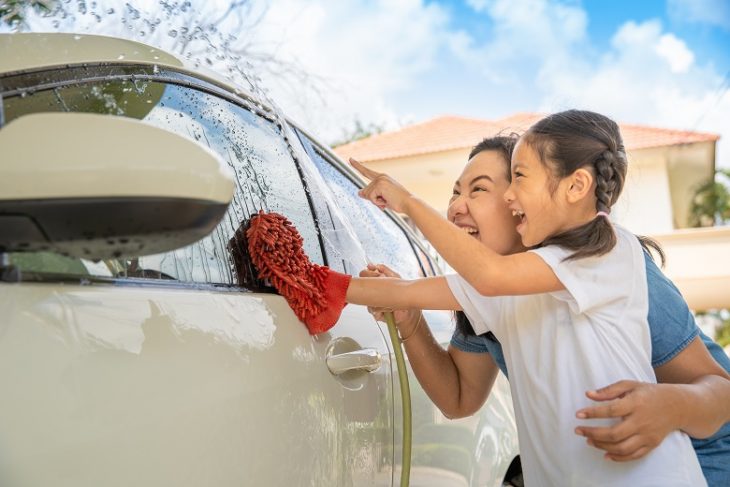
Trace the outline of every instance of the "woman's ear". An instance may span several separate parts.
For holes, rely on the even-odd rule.
[[[569,184],[567,190],[567,196],[568,202],[573,203],[577,202],[594,193],[593,188],[594,178],[592,173],[588,170],[584,168],[579,168],[569,176]]]

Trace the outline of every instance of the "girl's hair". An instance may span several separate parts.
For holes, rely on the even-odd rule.
[[[484,139],[475,146],[471,151],[469,155],[469,160],[481,152],[491,150],[499,152],[504,157],[507,180],[511,180],[510,163],[515,144],[518,138],[517,134],[512,133],[506,136],[501,135]],[[654,251],[659,255],[662,267],[665,265],[665,255],[660,245],[654,240],[648,237],[642,236],[637,236],[645,252],[653,259],[652,251]],[[456,327],[463,335],[475,335],[472,327],[467,317],[463,311],[456,311],[455,316]],[[621,139],[618,127],[615,123],[603,116],[589,112],[581,112],[574,110],[570,111],[557,114],[542,120],[536,126],[540,125],[546,120],[552,117],[562,116],[565,114],[591,114],[606,120],[615,127],[615,132],[618,137],[619,144]],[[542,161],[545,162],[545,147],[542,154],[540,144],[548,145],[548,142],[543,138],[541,141],[540,136],[531,136],[536,138],[537,142],[527,141],[538,153]],[[621,177],[621,186],[613,197],[609,209],[622,189],[626,166],[626,158],[623,152],[623,146],[621,143],[620,148],[623,155],[624,167],[624,173]],[[492,332],[487,332],[486,337],[493,341],[497,341]],[[606,218],[600,217],[591,222],[592,223],[598,220],[609,225]],[[598,164],[601,166],[607,165],[605,161]],[[569,258],[574,258],[581,257],[574,254]],[[550,127],[542,130],[549,132]],[[615,245],[615,234],[614,237],[614,242],[611,246]],[[613,228],[608,229],[613,233]],[[564,236],[571,232],[566,232]],[[598,187],[596,191],[598,193]]]
[[[595,178],[596,211],[608,214],[622,191],[627,170],[627,160],[622,139],[618,125],[606,116],[594,112],[577,110],[569,110],[545,117],[532,126],[524,135],[522,140],[536,151],[542,163],[546,166],[553,177],[552,192],[556,189],[560,179],[568,176],[580,168],[590,168]],[[616,244],[616,234],[608,218],[600,216],[581,226],[551,237],[544,241],[541,245],[558,245],[574,251],[567,259],[574,259],[601,255],[610,251]]]

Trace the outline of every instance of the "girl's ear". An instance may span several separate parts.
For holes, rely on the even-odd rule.
[[[592,173],[588,170],[584,168],[579,168],[569,176],[569,184],[567,190],[567,198],[570,203],[574,203],[579,201],[588,196],[593,194],[593,188],[594,178]]]

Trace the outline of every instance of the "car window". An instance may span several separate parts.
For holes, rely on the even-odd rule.
[[[236,272],[228,245],[239,225],[260,209],[283,213],[291,220],[303,236],[305,249],[311,260],[320,264],[324,262],[310,205],[294,160],[277,124],[246,108],[214,94],[178,84],[129,78],[83,82],[42,90],[28,90],[19,95],[3,98],[6,123],[24,114],[55,111],[89,112],[138,118],[144,122],[185,136],[209,147],[233,168],[236,178],[236,189],[233,200],[223,220],[209,236],[192,245],[164,254],[136,257],[98,263],[41,253],[10,255],[10,262],[25,271],[126,278],[171,279],[189,282],[250,285],[254,281],[249,263],[239,261],[239,268],[246,267],[247,272]]]
[[[423,248],[416,243],[412,242],[414,248],[424,270],[427,276],[433,276],[437,275],[436,267],[433,260],[424,248]]]
[[[405,278],[415,278],[425,275],[408,238],[401,227],[384,212],[358,196],[358,186],[334,165],[325,154],[302,133],[298,131],[299,136],[316,167],[330,189],[338,208],[347,218],[370,262],[386,264]],[[351,263],[345,262],[345,270],[356,275],[362,269],[354,269]],[[332,252],[326,244],[327,251]],[[322,212],[318,206],[317,211]]]

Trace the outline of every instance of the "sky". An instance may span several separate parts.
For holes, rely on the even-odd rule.
[[[302,110],[281,94],[279,103],[305,124],[313,127],[324,139],[336,139],[337,131],[348,127],[347,117],[390,127],[449,114],[488,119],[499,118],[517,112],[551,112],[571,108],[591,109],[608,115],[619,121],[710,132],[723,135],[717,165],[730,165],[730,0],[557,1],[553,0],[373,1],[277,0],[269,8],[265,22],[286,28],[286,54],[333,81],[326,113]]]
[[[570,108],[592,109],[623,122],[719,133],[722,137],[718,151],[718,166],[730,167],[730,0],[361,0],[250,0],[239,10],[238,21],[219,24],[220,29],[254,46],[257,53],[298,66],[303,78],[284,70],[261,72],[262,83],[282,110],[327,143],[341,139],[351,132],[356,121],[389,129],[447,114],[486,119],[501,118],[517,112],[552,112]],[[189,8],[184,0],[114,1],[63,0],[64,5],[73,5],[76,18],[93,10],[123,12],[128,17],[135,8],[163,18],[157,33],[176,30],[168,16],[159,16],[160,4],[198,11],[200,21],[220,15],[230,0],[191,0]],[[91,29],[112,34],[123,27],[118,22],[94,21]],[[140,36],[136,28],[124,31],[127,36]],[[149,33],[138,40],[155,43]],[[35,30],[44,28],[42,21],[30,26]]]

